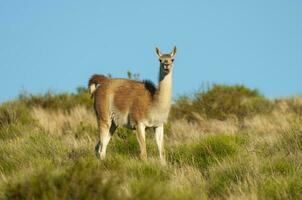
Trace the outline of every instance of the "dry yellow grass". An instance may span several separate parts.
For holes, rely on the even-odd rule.
[[[229,118],[229,119],[222,121],[223,120],[219,120],[211,119],[213,120],[208,120],[206,124],[208,134],[209,133],[227,134],[234,134],[238,133],[239,129],[239,124],[237,119],[235,118]]]
[[[244,123],[245,127],[248,132],[264,134],[276,134],[282,132],[287,131],[291,129],[297,124],[297,120],[298,116],[296,114],[288,112],[289,111],[281,109],[279,110],[274,110],[271,114],[263,115],[257,115],[252,118],[248,119],[245,119]]]
[[[177,193],[184,194],[192,193],[195,194],[199,194],[194,197],[197,199],[206,199],[205,184],[206,186],[205,179],[200,171],[193,167],[186,165],[176,169],[174,168],[171,169],[171,173],[169,183],[168,182],[170,189],[171,187],[171,191],[177,191]]]
[[[180,120],[172,122],[171,133],[170,137],[169,135],[169,140],[166,141],[171,144],[176,144],[190,142],[196,140],[197,140],[202,137],[205,133],[203,129],[198,124],[194,123],[190,123],[184,120]]]
[[[66,134],[71,131],[75,129],[78,125],[82,124],[96,126],[96,122],[94,113],[81,106],[79,106],[74,108],[69,112],[55,111],[51,111],[40,108],[35,108],[32,110],[32,114],[33,118],[37,120],[40,126],[50,133],[53,134],[57,134],[59,135]]]

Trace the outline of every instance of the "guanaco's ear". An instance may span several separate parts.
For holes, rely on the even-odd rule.
[[[157,46],[156,49],[156,53],[158,57],[161,57],[162,55],[159,48]]]
[[[176,54],[177,48],[176,50],[176,46],[175,45],[171,53],[170,54],[172,58],[174,58]]]

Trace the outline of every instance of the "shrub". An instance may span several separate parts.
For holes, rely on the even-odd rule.
[[[200,111],[194,111],[193,104],[194,100],[190,98],[187,96],[182,96],[178,98],[176,102],[172,105],[170,113],[169,118],[173,120],[178,119],[186,119],[189,121],[195,121],[194,112],[199,112],[200,114]]]
[[[271,102],[265,99],[257,90],[253,90],[241,85],[228,86],[226,85],[214,85],[207,91],[197,92],[191,100],[189,97],[182,97],[173,105],[171,114],[171,118],[174,119],[185,118],[190,121],[195,121],[197,115],[201,116],[205,116],[208,118],[224,120],[230,116],[235,116],[239,119],[242,119],[246,117],[253,116],[260,113],[267,113],[271,111],[273,107]]]
[[[68,111],[75,107],[81,105],[91,109],[92,105],[92,100],[86,89],[82,87],[78,87],[77,92],[72,94],[66,93],[54,94],[51,92],[49,92],[43,95],[39,95],[23,94],[20,95],[19,100],[29,107],[41,107],[46,109],[55,110],[63,110]]]

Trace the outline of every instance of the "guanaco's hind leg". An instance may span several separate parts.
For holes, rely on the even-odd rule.
[[[113,134],[117,127],[113,121],[110,126],[110,129],[109,126],[105,123],[100,123],[99,129],[100,135],[100,140],[98,144],[96,146],[96,152],[98,157],[103,160],[105,158],[106,154],[106,152],[107,146]]]
[[[142,160],[146,160],[147,159],[147,155],[145,139],[145,126],[141,123],[140,122],[137,126],[136,134],[138,142],[139,142],[140,150],[140,157]]]

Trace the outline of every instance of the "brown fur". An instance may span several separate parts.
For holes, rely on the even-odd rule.
[[[130,121],[127,122],[127,124],[131,124],[135,129],[134,125],[139,121],[137,120],[144,118],[154,98],[156,92],[156,88],[151,81],[144,81],[144,82],[125,79],[110,79],[102,75],[93,75],[89,81],[88,86],[95,84],[99,86],[93,94],[95,103],[94,107],[99,122],[101,121],[107,123],[105,124],[110,124],[110,115],[109,111],[110,103],[110,98],[112,98],[112,104],[117,108],[119,112],[127,114]]]
[[[88,87],[92,85],[93,84],[103,84],[107,82],[108,82],[109,79],[105,76],[103,75],[98,75],[96,74],[94,75],[90,78],[88,83]]]

